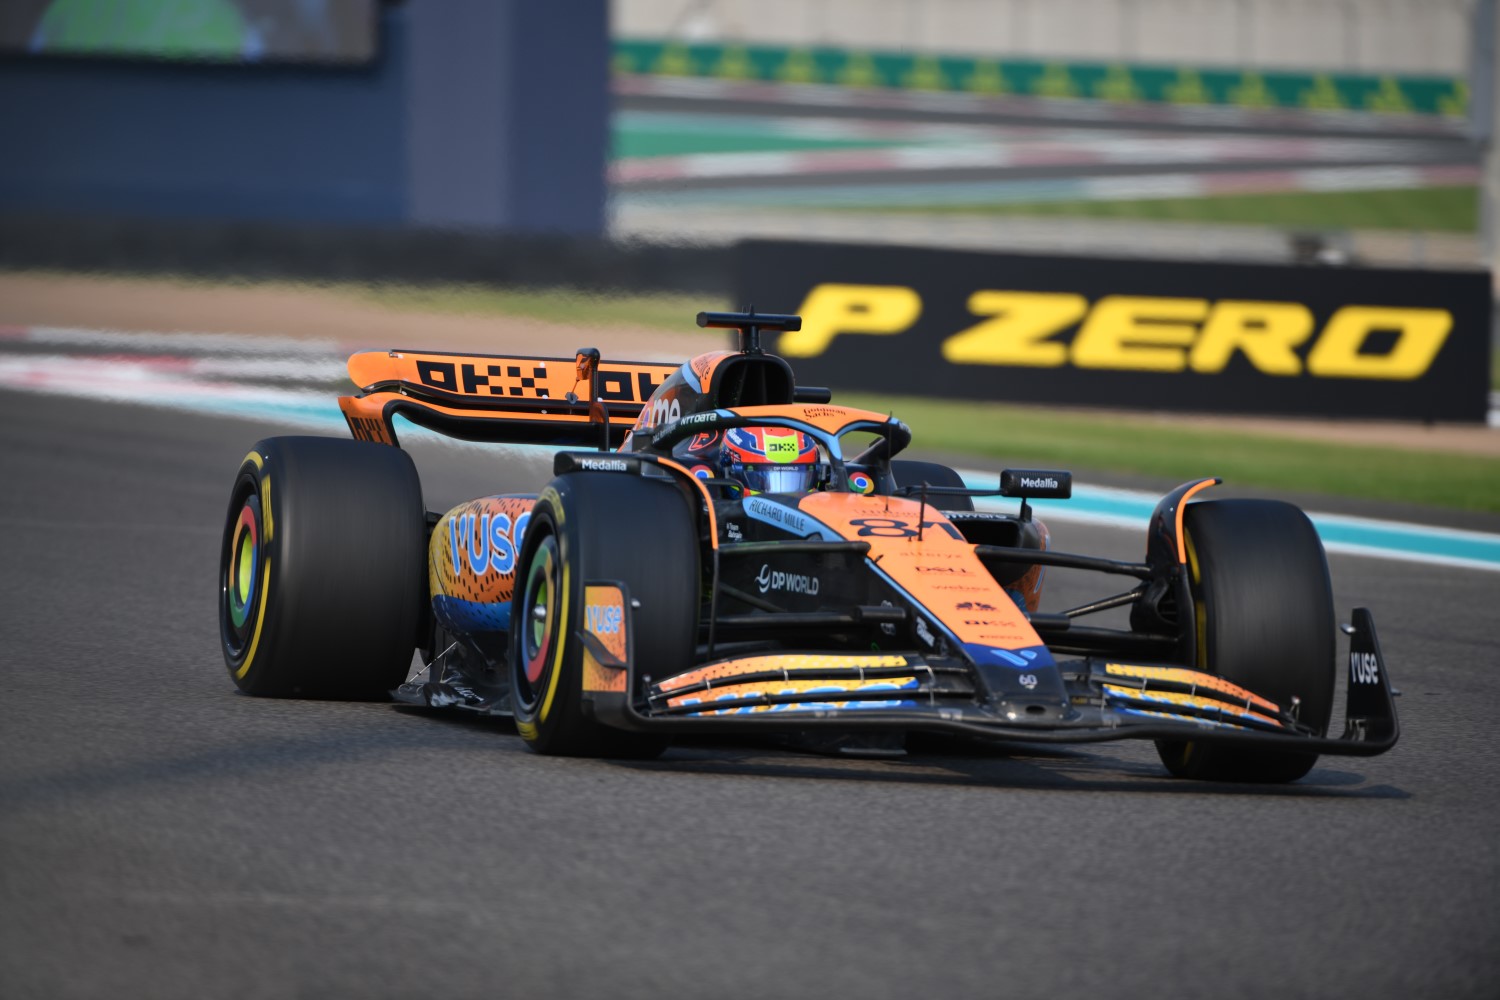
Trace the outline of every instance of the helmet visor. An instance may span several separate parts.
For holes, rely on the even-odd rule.
[[[817,468],[812,464],[787,465],[781,464],[746,464],[732,469],[735,476],[749,489],[758,493],[797,493],[809,491],[814,484]]]

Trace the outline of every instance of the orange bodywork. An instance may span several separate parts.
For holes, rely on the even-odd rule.
[[[485,438],[504,436],[500,426],[523,424],[545,435],[602,420],[603,410],[589,405],[597,402],[625,421],[634,419],[662,381],[679,369],[680,365],[639,362],[598,363],[599,400],[592,400],[592,379],[580,376],[587,370],[578,359],[490,356],[398,351],[370,351],[353,354],[348,361],[349,377],[364,390],[364,395],[339,397],[339,405],[355,438],[392,445],[397,444],[390,418],[394,403],[407,409],[407,415],[421,421],[411,408],[467,424],[469,429],[495,427],[482,433]]]
[[[1200,691],[1223,702],[1237,703],[1247,711],[1257,710],[1271,717],[1280,711],[1275,703],[1225,679],[1199,671],[1183,668],[1110,662],[1106,664],[1105,672],[1110,675],[1137,680],[1156,680],[1191,685],[1195,691],[1188,698],[1197,698]],[[1280,721],[1262,716],[1262,720],[1280,726]],[[1153,692],[1153,697],[1163,697],[1159,692]],[[1189,700],[1188,704],[1199,704]],[[1132,687],[1126,690],[1139,690]]]
[[[883,424],[890,421],[889,414],[830,404],[790,404],[786,405],[736,407],[731,412],[748,418],[775,417],[798,420],[835,435],[852,424],[869,422]]]
[[[1021,594],[1029,613],[1036,613],[1040,605],[1045,575],[1045,566],[1038,564],[1030,567],[1013,586]],[[1032,520],[1040,535],[1040,549],[1045,550],[1050,549],[1050,531],[1041,520]]]
[[[593,643],[584,641],[581,684],[584,691],[624,693],[627,689],[628,636],[626,623],[630,620],[625,607],[625,599],[620,587],[612,585],[591,584],[586,587],[583,626],[590,638],[599,644],[601,656],[596,654]]]
[[[514,589],[515,571],[526,522],[535,503],[535,499],[493,496],[473,500],[452,509],[439,520],[429,541],[429,583],[431,596],[452,598],[473,604],[500,605],[510,601]]]
[[[508,424],[527,423],[564,427],[590,424],[591,420],[586,412],[547,411],[543,409],[520,412],[513,410],[448,406],[426,400],[418,400],[397,392],[377,392],[357,397],[347,396],[337,399],[354,438],[388,444],[396,443],[386,415],[386,405],[393,403],[416,405],[427,411],[451,418],[467,420],[487,420]]]
[[[583,401],[590,401],[590,385],[579,380],[576,359],[469,355],[400,351],[368,351],[354,354],[348,361],[349,377],[363,389],[399,383],[500,404],[509,401],[564,400],[570,391]],[[679,364],[615,361],[598,364],[602,401],[643,403],[664,379],[680,368]]]
[[[1017,607],[951,522],[938,509],[911,499],[843,493],[811,493],[797,507],[849,540],[870,543],[869,560],[918,602],[962,642],[1013,649],[1039,646],[1043,643],[1021,609]]]
[[[699,355],[688,362],[689,368],[698,381],[698,391],[702,393],[708,393],[711,387],[714,373],[726,359],[738,356],[738,352],[728,351],[718,351]]]

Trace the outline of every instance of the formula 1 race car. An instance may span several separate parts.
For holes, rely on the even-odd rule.
[[[1378,755],[1399,737],[1391,687],[1369,611],[1352,613],[1345,732],[1328,739],[1336,676],[1336,628],[1326,559],[1314,527],[1298,508],[1272,500],[1200,500],[1217,478],[1184,483],[1156,505],[1138,564],[1054,550],[1028,501],[1070,497],[1071,475],[1051,470],[1005,470],[994,490],[972,490],[947,466],[897,459],[912,433],[893,416],[832,404],[829,390],[797,385],[787,361],[760,349],[761,330],[798,330],[798,316],[701,312],[698,325],[740,330],[740,350],[706,353],[682,365],[603,362],[592,348],[563,359],[385,351],[354,354],[348,369],[361,394],[338,400],[356,440],[281,436],[256,443],[237,473],[225,522],[219,604],[223,652],[233,681],[250,695],[372,699],[513,715],[520,737],[541,754],[656,756],[677,733],[807,733],[852,745],[926,731],[1047,744],[1149,738],[1174,776],[1277,783],[1302,778],[1321,754]],[[554,477],[535,493],[483,496],[442,514],[425,512],[417,470],[396,439],[395,416],[462,440],[556,445]],[[1044,568],[1065,566],[1125,578],[1129,588],[1065,610],[1040,610]],[[1085,626],[1087,615],[1128,608],[1129,628]],[[1015,498],[1016,514],[975,511],[980,495]]]

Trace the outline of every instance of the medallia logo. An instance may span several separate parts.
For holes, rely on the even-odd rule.
[[[578,463],[581,468],[592,471],[625,472],[630,468],[627,462],[622,459],[598,459],[585,457],[579,459]]]
[[[820,588],[820,581],[818,577],[771,570],[768,564],[764,564],[756,579],[761,594],[771,591],[778,591],[795,594],[818,595]]]

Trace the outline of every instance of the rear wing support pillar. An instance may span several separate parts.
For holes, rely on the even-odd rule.
[[[596,348],[580,348],[575,353],[576,376],[575,389],[579,382],[587,382],[589,386],[589,402],[588,413],[589,423],[601,423],[601,437],[599,451],[610,451],[609,415],[601,400],[599,371],[600,351]],[[569,392],[569,402],[576,402],[576,394]]]

